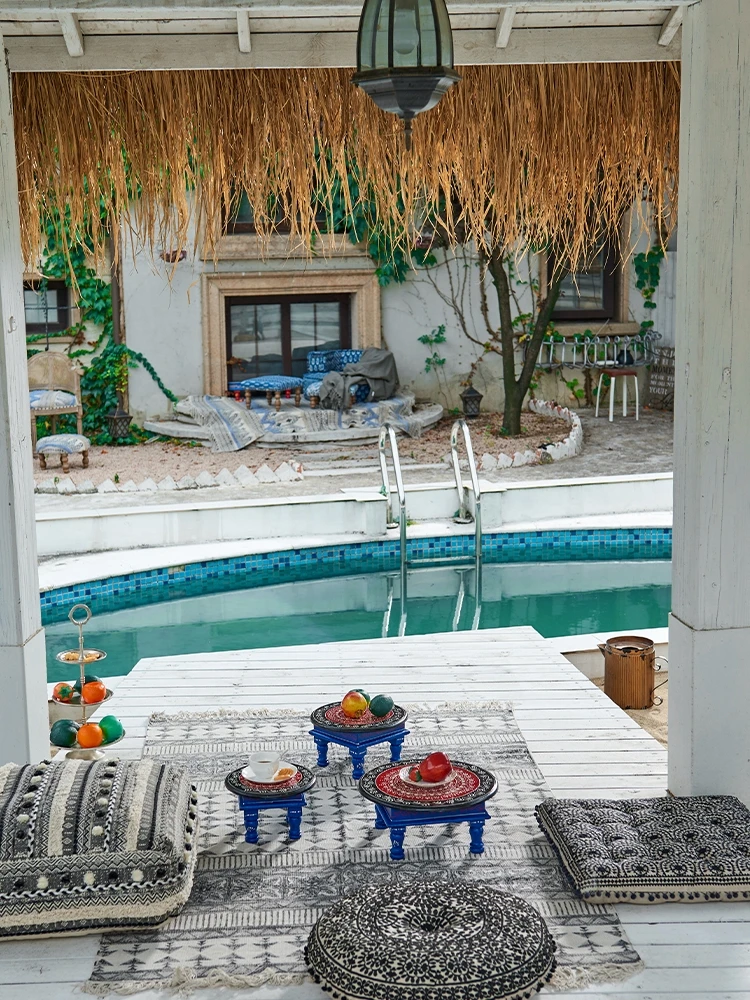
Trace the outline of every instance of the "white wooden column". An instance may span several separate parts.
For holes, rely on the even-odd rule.
[[[18,197],[9,73],[0,35],[0,229],[0,763],[37,761],[49,753],[47,720],[45,642],[40,620],[27,378]]]
[[[739,0],[707,0],[685,10],[683,41],[676,345],[674,544],[672,616],[670,623],[669,788],[675,794],[733,793],[750,803],[750,3]]]

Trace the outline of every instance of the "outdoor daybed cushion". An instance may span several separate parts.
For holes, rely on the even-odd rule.
[[[335,904],[320,917],[310,934],[304,956],[313,978],[335,997],[363,1000],[507,1000],[531,996],[550,979],[555,968],[555,944],[541,915],[522,899],[479,882],[427,882],[410,880],[365,888]]]
[[[701,902],[708,900],[750,900],[750,811],[736,798],[727,795],[676,798],[668,797],[631,800],[546,800],[536,808],[537,819],[577,891],[591,903],[622,901],[634,903]]]
[[[195,862],[196,793],[182,769],[151,758],[137,761],[106,759],[96,761],[67,760],[22,766],[11,764],[0,767],[0,937],[78,933],[157,925],[180,910],[190,894]]]
[[[73,407],[77,406],[78,401],[75,394],[62,390],[36,389],[29,391],[30,409],[42,409],[65,408]]]

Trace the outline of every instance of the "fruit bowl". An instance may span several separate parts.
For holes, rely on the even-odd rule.
[[[57,653],[55,658],[61,663],[72,664],[79,664],[80,649],[68,649]],[[84,666],[90,663],[99,662],[107,657],[107,653],[101,650],[90,648],[83,649],[84,659]]]
[[[76,743],[72,747],[68,748],[65,756],[69,759],[89,760],[89,761],[102,759],[106,754],[106,749],[122,741],[127,733],[123,730],[122,734],[118,737],[106,743],[103,743],[96,747],[85,748],[81,747]],[[67,750],[61,746],[60,750]]]
[[[107,688],[105,697],[97,702],[85,702],[81,700],[81,695],[77,692],[69,701],[63,701],[52,696],[51,699],[56,705],[68,707],[75,707],[77,711],[83,708],[94,710],[112,698],[113,693],[111,689]]]

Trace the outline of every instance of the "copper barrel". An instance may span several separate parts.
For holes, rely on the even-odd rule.
[[[655,652],[653,640],[640,636],[622,635],[609,638],[598,647],[604,654],[605,668],[604,693],[620,707],[624,709],[648,709],[654,705],[655,674]]]

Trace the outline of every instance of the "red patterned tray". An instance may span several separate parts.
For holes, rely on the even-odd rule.
[[[298,770],[292,777],[282,782],[274,782],[272,785],[268,782],[257,782],[246,778],[240,773],[238,780],[241,785],[251,790],[258,791],[267,792],[271,789],[279,791],[284,791],[298,784],[302,779],[302,774]]]
[[[384,717],[374,717],[368,707],[362,715],[355,719],[346,716],[341,708],[341,704],[337,702],[318,707],[311,715],[311,720],[314,726],[335,731],[374,731],[391,729],[404,723],[408,714],[405,709],[397,705]]]
[[[375,779],[375,786],[382,793],[410,801],[435,804],[454,800],[458,797],[469,795],[476,791],[480,784],[480,777],[468,768],[454,766],[451,780],[445,784],[434,785],[427,782],[421,782],[415,785],[404,781],[400,775],[405,766],[399,763],[399,765],[381,772]]]
[[[225,777],[225,787],[234,794],[248,798],[267,799],[282,798],[302,794],[315,784],[315,776],[311,770],[303,765],[296,763],[297,770],[296,774],[286,781],[277,784],[261,783],[251,781],[241,777],[242,768],[237,768]]]
[[[482,802],[495,794],[497,787],[496,779],[492,773],[472,763],[453,760],[454,779],[446,784],[434,785],[427,783],[413,784],[405,782],[400,776],[400,772],[405,766],[412,767],[420,764],[421,758],[382,765],[366,773],[358,784],[364,798],[392,808],[419,809],[425,810],[464,806]]]

